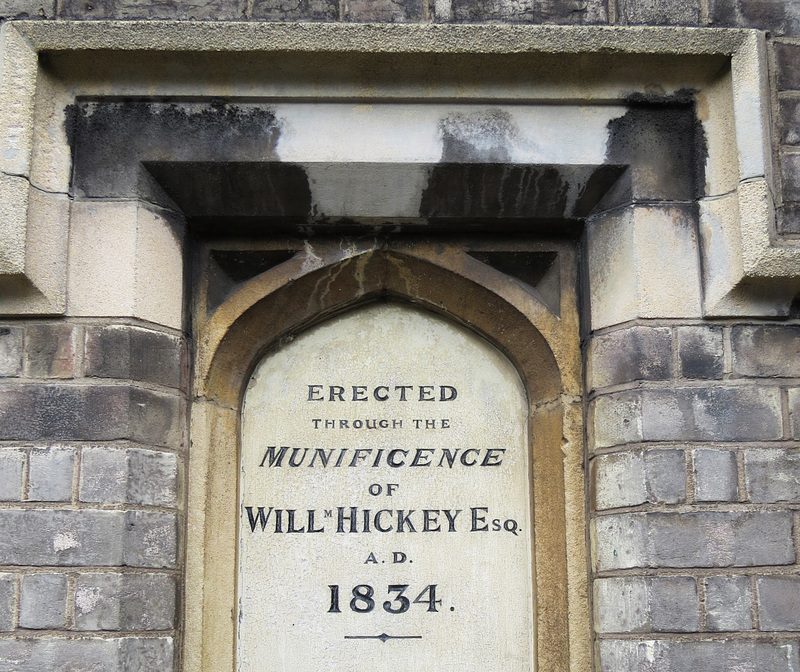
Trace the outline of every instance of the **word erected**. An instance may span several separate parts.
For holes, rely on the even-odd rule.
[[[389,595],[396,593],[393,599],[384,601],[382,606],[385,611],[392,614],[399,614],[407,612],[412,604],[426,604],[428,612],[438,613],[437,605],[442,605],[442,599],[436,599],[436,584],[427,585],[413,601],[404,595],[405,591],[409,588],[409,584],[394,584],[388,586],[387,591]],[[352,590],[352,598],[349,603],[351,611],[358,613],[368,613],[374,610],[375,604],[373,587],[366,584],[358,584]],[[340,613],[339,585],[329,585],[331,599],[328,613]]]
[[[441,467],[446,466],[451,469],[455,466],[474,467],[500,467],[506,448],[477,449],[473,448],[462,450],[461,448],[447,449],[418,448],[413,450],[397,449],[314,449],[285,446],[268,446],[258,467],[281,467],[288,455],[287,463],[290,468],[303,466],[324,468],[357,467],[363,466],[377,468],[383,464],[393,468],[407,467]]]
[[[371,388],[365,385],[354,385],[350,386],[332,385],[327,386],[327,395],[324,385],[307,385],[308,389],[307,401],[342,401],[364,402],[373,399],[380,402],[392,400],[404,402],[414,400],[422,402],[429,401],[436,401],[443,402],[454,401],[458,395],[457,389],[453,386],[443,385],[438,386],[432,385],[402,385],[392,386],[382,385]]]

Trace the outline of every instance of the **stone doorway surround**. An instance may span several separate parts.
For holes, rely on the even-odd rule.
[[[555,221],[585,220],[586,328],[599,329],[639,318],[768,317],[786,315],[800,284],[798,246],[776,234],[767,74],[763,37],[758,31],[666,28],[616,28],[513,26],[436,26],[173,23],[43,23],[22,21],[3,24],[0,82],[0,231],[0,311],[7,315],[131,318],[178,330],[188,327],[187,218],[179,206],[173,211],[137,191],[118,193],[76,193],[73,157],[65,128],[66,110],[77,101],[234,101],[311,107],[329,101],[374,105],[465,104],[478,110],[560,105],[565,109],[684,104],[689,90],[705,141],[703,180],[686,191],[631,155],[627,177],[607,184],[585,213],[571,200],[571,210],[541,217],[542,232]],[[226,519],[209,505],[231,482],[209,477],[216,468],[235,474],[235,452],[215,455],[217,431],[228,439],[234,436],[245,361],[253,363],[268,342],[247,340],[247,331],[228,328],[274,289],[288,277],[265,273],[225,299],[196,335],[190,456],[187,468],[186,567],[183,669],[215,670],[233,654],[232,629],[216,625],[227,588],[210,578],[208,596],[192,592],[231,557],[205,551],[205,540],[218,536]],[[540,650],[542,669],[591,670],[587,544],[588,485],[581,472],[582,392],[577,361],[552,365],[547,386],[560,377],[561,386],[535,398],[574,409],[557,419],[568,440],[560,470],[566,500],[555,511],[568,557],[558,566],[556,585],[540,585],[540,590],[562,591]],[[474,305],[444,306],[434,297],[410,296],[400,271],[386,272],[397,255],[419,275],[439,273],[449,263],[461,278],[468,276],[455,259],[434,262],[435,249],[400,252],[375,246],[323,249],[324,267],[353,269],[365,263],[374,292],[390,287],[400,296],[426,301],[491,335],[495,329]],[[557,141],[535,157],[492,153],[452,163],[505,163],[532,166],[567,165],[601,166],[614,163],[600,152],[584,161],[556,156]],[[339,302],[311,307],[289,327],[303,325],[363,297],[353,289]],[[375,219],[399,217],[410,227],[426,225],[419,211],[370,212]],[[363,215],[364,203],[344,203],[337,214],[343,219]],[[507,344],[507,350],[538,340],[534,328]],[[611,445],[589,422],[588,447]],[[303,248],[295,263],[313,261],[321,252]],[[396,58],[408,64],[412,76],[397,76]],[[497,294],[518,291],[496,276]],[[348,270],[339,281],[356,286],[359,277]],[[298,153],[295,162],[325,163]],[[597,556],[609,550],[595,538]],[[359,161],[343,152],[339,162]],[[367,55],[378,63],[364,68]]]

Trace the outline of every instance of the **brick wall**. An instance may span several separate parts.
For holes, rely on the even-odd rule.
[[[172,669],[178,622],[178,585],[180,581],[181,480],[184,469],[184,345],[182,336],[146,325],[27,321],[0,324],[0,575],[0,660],[16,671],[63,670],[148,671]]]
[[[659,672],[699,670],[710,672],[744,669],[794,672],[800,664],[800,452],[800,327],[796,324],[643,324],[605,330],[592,339],[588,351],[591,419],[591,484],[595,625],[601,670],[617,672],[639,670],[649,660]]]

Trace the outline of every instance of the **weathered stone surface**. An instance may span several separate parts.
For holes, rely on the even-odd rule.
[[[23,344],[23,330],[18,327],[1,326],[0,329],[0,377],[10,377],[19,376],[21,369],[21,363]]]
[[[22,576],[20,594],[19,627],[33,629],[51,629],[64,628],[66,622],[67,575],[54,573],[37,573]]]
[[[794,642],[759,642],[743,640],[733,641],[697,641],[689,642],[654,640],[641,641],[631,640],[608,640],[600,641],[600,668],[602,672],[643,672],[643,661],[658,661],[652,669],[662,672],[730,672],[737,669],[776,672],[798,672],[798,645]]]
[[[0,448],[0,474],[2,474],[2,478],[0,478],[0,501],[21,501],[23,492],[23,480],[25,460],[25,451],[14,448]]]
[[[800,44],[788,43],[775,43],[774,47],[777,66],[777,82],[779,90],[800,90]]]
[[[790,512],[698,512],[675,514],[668,513],[626,514],[604,516],[595,520],[595,563],[598,571],[638,567],[674,567],[678,568],[777,565],[794,563],[795,553],[792,541],[792,518]]]
[[[699,628],[699,605],[697,587],[695,579],[690,577],[653,577],[647,579],[649,587],[652,631],[661,632],[696,632]]]
[[[589,345],[589,376],[591,389],[640,380],[666,380],[672,376],[671,329],[635,326],[594,337]]]
[[[189,19],[230,20],[240,18],[238,3],[234,0],[194,0],[177,2],[176,0],[98,0],[66,0],[58,9],[59,18],[72,19],[166,19],[185,20]]]
[[[68,378],[73,376],[76,346],[75,337],[76,329],[70,324],[37,324],[27,326],[25,333],[25,346],[23,370],[25,376],[36,378]]]
[[[0,5],[0,17],[21,19],[28,18],[47,18],[55,16],[56,5],[55,0],[4,0]]]
[[[784,199],[788,201],[800,201],[800,152],[794,152],[787,150],[780,151],[780,165],[782,177]]]
[[[700,1],[696,0],[623,0],[617,5],[621,23],[652,25],[686,25],[691,26],[698,25],[700,18]]]
[[[679,388],[667,390],[646,390],[641,393],[641,418],[643,440],[745,441],[762,439],[768,440],[781,438],[783,433],[780,391],[776,388],[738,387],[712,387],[708,388]]]
[[[646,482],[649,501],[653,503],[670,504],[680,503],[686,501],[686,459],[683,451],[675,449],[658,449],[645,451],[644,456],[647,477]]]
[[[75,627],[79,630],[167,630],[174,627],[176,590],[174,580],[171,576],[163,574],[123,574],[103,573],[99,574],[84,574],[79,577],[75,597]]]
[[[599,396],[590,405],[593,447],[597,449],[621,444],[642,441],[642,410],[640,392],[627,392],[616,394]]]
[[[31,449],[29,460],[28,489],[28,499],[32,501],[70,501],[72,497],[75,457],[75,449],[62,447],[48,447]]]
[[[694,454],[695,496],[697,500],[702,502],[717,501],[736,501],[738,497],[738,473],[735,453],[732,451],[710,450],[697,450]]]
[[[766,326],[742,326],[732,328],[731,341],[733,357],[733,370],[740,375],[758,377],[800,377],[800,326],[768,325]]]
[[[749,499],[755,503],[800,502],[800,453],[795,450],[779,449],[754,449],[745,451],[745,470],[747,490]]]
[[[82,454],[79,499],[85,502],[114,502],[166,506],[175,506],[177,493],[178,460],[175,454],[132,448],[117,448],[104,446],[84,447]]]
[[[792,430],[792,436],[796,439],[800,439],[800,388],[792,388],[788,390],[789,413]]]
[[[452,0],[452,16],[455,21],[468,22],[496,21],[501,22],[573,24],[578,23],[601,23],[607,21],[607,3],[603,0],[524,0],[517,2],[510,0]]]
[[[779,221],[779,233],[784,234],[800,234],[800,204],[794,203],[784,203],[783,207],[779,211],[780,218]]]
[[[750,578],[743,576],[715,576],[706,579],[706,624],[709,630],[718,632],[747,630],[752,629],[751,599]]]
[[[781,99],[779,105],[779,119],[780,143],[788,145],[800,145],[800,99]]]
[[[82,510],[0,510],[0,564],[9,565],[74,566],[112,566],[171,567],[175,565],[176,525],[175,516],[162,513]]]
[[[339,17],[339,6],[337,0],[301,0],[297,2],[286,2],[286,0],[255,0],[252,12],[252,18],[257,20],[278,21],[336,21]]]
[[[679,450],[650,450],[646,451],[627,452],[598,456],[592,461],[592,470],[595,504],[597,510],[640,505],[647,502],[656,503],[677,503],[685,500],[686,492],[686,472],[684,452]]]
[[[626,633],[645,632],[649,631],[650,614],[648,589],[646,579],[642,577],[618,577],[616,578],[596,579],[593,584],[594,592],[594,604],[595,626],[596,631],[600,633]]]
[[[687,326],[677,328],[676,333],[678,348],[680,372],[681,377],[692,379],[721,379],[724,371],[723,333],[721,328],[700,326]]]
[[[343,14],[345,20],[349,21],[372,22],[413,22],[420,21],[423,17],[423,4],[421,0],[342,0]]]
[[[171,387],[179,388],[181,384],[182,356],[182,344],[179,338],[163,333],[135,327],[115,326],[93,327],[87,328],[85,363],[85,374],[91,377],[114,378],[155,383]]]
[[[5,574],[0,574],[0,632],[12,631],[15,626],[16,598],[16,576],[13,574]]]
[[[800,630],[800,610],[798,606],[800,602],[800,576],[768,576],[757,579],[758,608],[760,629],[770,631],[795,631]]]
[[[158,670],[170,670],[173,666],[173,639],[164,637],[156,638],[131,637],[112,639],[91,638],[77,639],[48,638],[44,639],[0,639],[0,668],[15,672],[151,672]]]
[[[8,386],[0,390],[0,440],[94,440],[131,439],[145,444],[179,446],[182,438],[182,404],[178,397],[157,392],[124,386],[62,386],[49,384]]]
[[[800,31],[800,10],[794,2],[763,0],[709,0],[709,15],[712,25],[754,28],[769,31],[776,35],[794,35]]]

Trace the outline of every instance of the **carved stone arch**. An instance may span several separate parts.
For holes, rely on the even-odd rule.
[[[378,300],[407,301],[466,327],[497,347],[517,368],[528,396],[530,461],[536,669],[570,670],[570,640],[589,636],[584,587],[572,586],[579,598],[569,595],[570,576],[585,576],[585,551],[570,559],[568,549],[585,548],[584,520],[571,520],[564,490],[572,489],[583,505],[583,475],[565,474],[565,450],[577,451],[582,465],[581,409],[571,382],[580,363],[566,360],[563,339],[577,339],[576,320],[556,317],[509,278],[490,270],[457,248],[443,252],[426,245],[400,247],[373,246],[343,251],[338,243],[322,243],[243,284],[198,328],[189,483],[187,558],[187,670],[234,670],[235,604],[237,563],[239,429],[242,398],[253,370],[266,354],[301,332],[340,313]],[[569,559],[583,565],[577,573],[568,566]],[[572,273],[571,264],[565,264],[565,278]],[[569,543],[570,529],[580,536]]]

